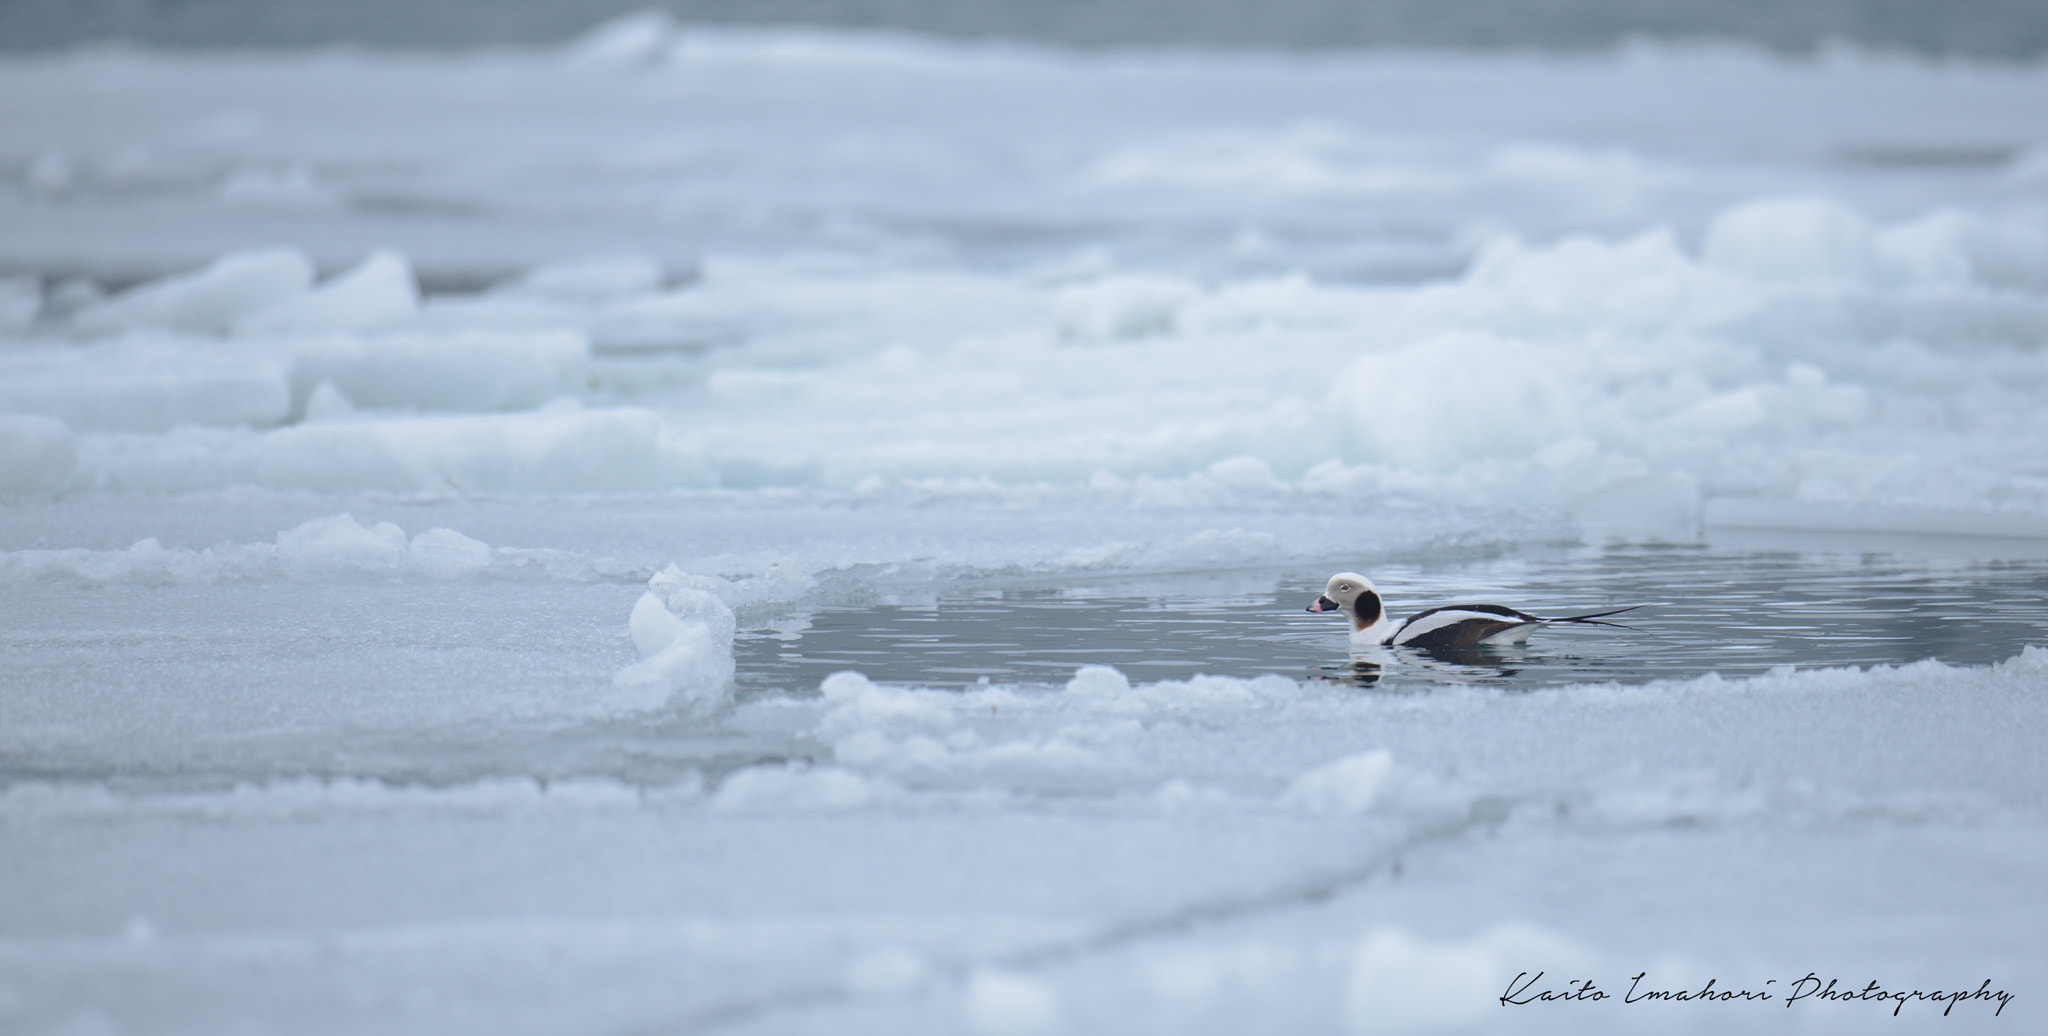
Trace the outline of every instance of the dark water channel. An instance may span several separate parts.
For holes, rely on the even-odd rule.
[[[1083,664],[1113,665],[1138,682],[1206,674],[1347,680],[1395,690],[1451,682],[1522,688],[1588,681],[1639,682],[1717,672],[1734,678],[1778,667],[1902,664],[1929,658],[1970,665],[2002,662],[2029,644],[2048,644],[2048,559],[1998,560],[1911,557],[1897,554],[1695,548],[1614,547],[1545,557],[1383,567],[1370,572],[1397,618],[1438,604],[1494,602],[1552,615],[1641,603],[1625,630],[1565,627],[1539,631],[1524,648],[1473,649],[1452,655],[1403,651],[1377,669],[1360,669],[1351,662],[1342,618],[1304,612],[1329,574],[1321,570],[1148,577],[1086,583],[960,586],[921,597],[819,607],[774,631],[743,631],[736,648],[742,697],[778,690],[808,692],[833,671],[855,669],[878,681],[938,687],[990,682],[1061,683]]]

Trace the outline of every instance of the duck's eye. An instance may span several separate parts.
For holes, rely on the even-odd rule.
[[[1338,588],[1340,592],[1341,591],[1348,591],[1352,588],[1347,584],[1340,584]]]

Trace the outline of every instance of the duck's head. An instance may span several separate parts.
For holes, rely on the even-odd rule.
[[[1354,631],[1363,630],[1377,623],[1384,616],[1381,599],[1373,585],[1366,577],[1355,573],[1345,572],[1331,577],[1322,596],[1318,597],[1306,610],[1314,612],[1342,611],[1351,619]]]

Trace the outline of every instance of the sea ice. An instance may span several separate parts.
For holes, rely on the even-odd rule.
[[[309,293],[282,299],[232,320],[233,333],[245,337],[277,337],[321,332],[374,330],[408,321],[418,309],[418,293],[410,264],[402,254],[382,249]]]
[[[1810,970],[1851,983],[1991,983],[2019,994],[2006,1008],[1902,1006],[1899,1024],[2017,1032],[2041,1017],[2047,651],[1954,619],[1991,582],[2020,602],[2048,531],[2048,228],[2041,216],[2048,71],[2039,66],[1646,43],[1603,54],[1066,52],[877,35],[691,28],[655,12],[543,51],[211,55],[110,49],[0,60],[2,265],[0,389],[0,1029],[18,1031],[566,1032],[1868,1031],[1876,1005],[1501,1004],[1513,976],[1780,990]],[[1464,562],[1476,579],[1613,538],[1709,567],[1730,556],[1697,545],[1739,527],[1825,536],[1833,580],[1795,595],[1716,571],[1670,591],[1739,601],[1682,679],[1584,645],[1375,684],[1333,645],[1326,669],[1262,665],[1298,605],[1219,632],[1217,600],[1273,573]],[[1163,680],[1139,646],[1104,662],[1089,611],[1047,589],[1168,578],[1223,588],[1141,617],[1221,667]],[[1880,664],[1770,669],[1758,646],[1799,642],[1803,608],[1847,610],[1912,595],[1927,628],[1828,626]],[[1013,619],[1028,602],[1060,615],[1057,641],[941,642],[949,609]],[[1956,536],[1912,564],[1874,561],[1847,533]],[[1504,668],[1569,664],[1611,680],[1501,690]],[[931,648],[930,681],[882,676],[909,643]],[[746,682],[749,656],[816,676]],[[1024,678],[973,676],[994,655]],[[886,645],[861,624],[902,618]]]
[[[176,331],[219,334],[259,311],[291,302],[311,290],[314,273],[312,262],[297,249],[281,248],[224,255],[203,269],[145,284],[78,311],[71,320],[81,331],[101,333],[136,328],[155,328]]]
[[[649,579],[649,589],[634,606],[628,626],[642,660],[619,671],[613,680],[616,686],[646,690],[645,708],[673,705],[684,713],[715,713],[731,703],[735,617],[730,605],[702,587],[703,577],[692,577],[671,566]]]

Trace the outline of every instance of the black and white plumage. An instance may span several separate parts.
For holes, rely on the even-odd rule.
[[[1423,611],[1397,624],[1387,615],[1381,598],[1373,584],[1360,574],[1345,572],[1332,577],[1322,595],[1306,609],[1312,612],[1342,611],[1352,622],[1351,640],[1355,645],[1402,646],[1430,649],[1455,648],[1486,644],[1524,644],[1531,633],[1547,625],[1566,623],[1629,628],[1600,620],[1640,606],[1569,616],[1545,618],[1500,605],[1488,604],[1442,606]]]

